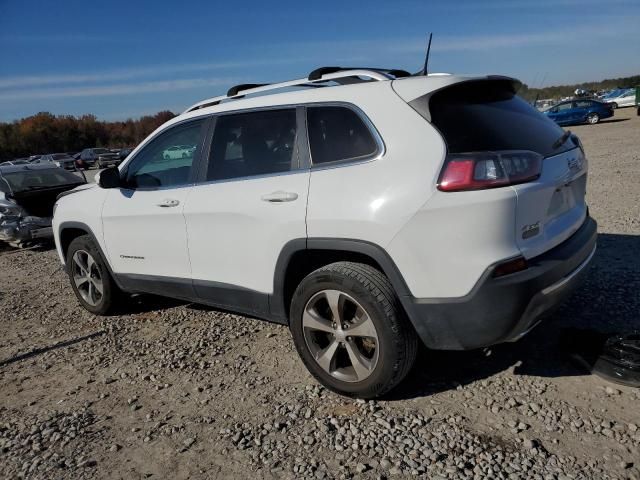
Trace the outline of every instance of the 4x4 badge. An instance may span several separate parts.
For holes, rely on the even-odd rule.
[[[522,237],[523,239],[527,239],[534,236],[538,234],[540,230],[540,223],[539,221],[535,223],[530,225],[524,225],[522,228]]]

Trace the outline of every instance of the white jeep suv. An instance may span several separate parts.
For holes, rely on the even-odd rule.
[[[306,367],[324,386],[346,395],[372,399],[395,387],[413,366],[419,340],[432,349],[473,349],[520,338],[574,288],[595,252],[596,228],[584,201],[588,165],[578,138],[564,131],[517,96],[518,81],[498,76],[468,77],[441,74],[416,76],[397,70],[322,67],[305,78],[273,85],[238,85],[225,95],[200,102],[153,132],[119,167],[101,171],[96,185],[77,189],[59,198],[53,224],[58,253],[69,274],[72,287],[84,309],[104,315],[131,293],[147,292],[205,304],[287,325]],[[176,145],[189,155],[167,159],[164,153]]]

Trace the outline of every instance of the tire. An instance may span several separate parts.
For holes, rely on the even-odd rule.
[[[323,267],[306,276],[296,289],[291,302],[290,328],[298,352],[307,369],[322,385],[339,394],[366,399],[380,397],[394,388],[405,378],[414,363],[418,346],[418,337],[409,322],[387,277],[373,267],[364,264],[348,262],[337,262]],[[334,318],[333,310],[341,317],[341,322],[331,322]],[[336,307],[332,310],[329,303],[330,298]]]
[[[587,122],[590,124],[595,124],[599,123],[600,119],[599,115],[596,113],[590,113],[587,117]]]
[[[617,109],[618,108],[618,104],[615,102],[611,102],[611,104],[610,104],[613,109]]]
[[[92,313],[99,315],[105,315],[115,310],[121,299],[122,293],[113,280],[98,248],[92,236],[84,235],[74,239],[68,248],[66,260],[67,270],[72,288],[82,307]],[[102,286],[102,293],[98,295],[97,279]],[[87,254],[93,261],[83,261]],[[88,271],[94,280],[89,280]],[[90,295],[93,286],[94,297]],[[84,278],[84,282],[77,281],[73,278],[80,280]],[[84,262],[84,268],[79,267]],[[91,302],[92,297],[95,301]]]

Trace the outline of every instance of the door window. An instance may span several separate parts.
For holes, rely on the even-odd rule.
[[[378,146],[372,134],[358,114],[349,108],[336,106],[307,107],[307,116],[310,146],[312,161],[314,165],[347,160],[360,160],[375,155],[378,151]]]
[[[157,136],[141,149],[127,166],[124,176],[124,183],[129,188],[153,188],[179,186],[189,184],[191,171],[196,157],[199,153],[201,134],[205,123],[204,119],[195,121],[173,127]]]
[[[566,102],[568,103],[564,103],[560,104],[556,107],[558,111],[563,111],[568,110],[572,108],[572,102]]]
[[[577,108],[590,108],[592,105],[590,101],[584,100],[580,100],[582,101],[576,101],[575,103]]]
[[[259,111],[247,113],[223,115],[217,119],[211,149],[206,177],[207,181],[222,180],[285,172],[298,168],[298,160],[295,147],[296,143],[296,110],[290,109]]]

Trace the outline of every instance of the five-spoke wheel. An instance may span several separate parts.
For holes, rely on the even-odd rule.
[[[344,395],[366,398],[374,398],[384,394],[398,384],[410,370],[416,355],[418,339],[401,306],[388,279],[383,273],[371,266],[352,262],[336,262],[318,269],[306,276],[297,287],[291,303],[290,327],[297,350],[312,375],[328,388]]]
[[[100,270],[94,259],[89,253],[84,250],[77,250],[73,255],[72,274],[73,280],[79,293],[86,302],[93,306],[98,305],[103,295],[103,284]]]
[[[309,350],[323,370],[335,378],[347,382],[361,381],[367,378],[376,367],[378,360],[378,336],[375,326],[366,310],[352,296],[337,290],[322,290],[314,295],[307,303],[303,313],[302,322],[305,340]]]

